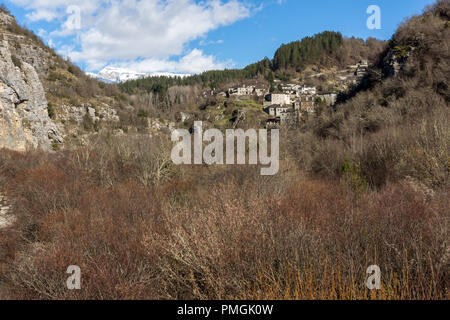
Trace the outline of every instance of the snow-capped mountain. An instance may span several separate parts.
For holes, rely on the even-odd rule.
[[[87,73],[88,75],[101,81],[109,83],[117,83],[124,82],[130,80],[140,79],[146,77],[154,76],[181,77],[185,77],[190,75],[186,74],[164,73],[165,72],[157,73],[141,73],[121,68],[111,67],[106,67],[96,74],[94,73]]]

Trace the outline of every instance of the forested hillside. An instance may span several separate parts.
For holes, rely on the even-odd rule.
[[[325,31],[312,37],[306,37],[300,41],[296,41],[282,46],[276,51],[272,64],[272,69],[275,71],[283,69],[286,70],[294,70],[298,72],[302,71],[309,65],[315,65],[323,67],[332,67],[345,68],[347,65],[352,64],[362,59],[374,58],[379,53],[383,46],[383,41],[379,41],[373,38],[368,38],[365,42],[361,39],[351,38],[345,38],[338,32]]]
[[[324,65],[330,63],[330,60],[336,60],[336,57],[342,56],[342,48],[344,43],[344,39],[340,33],[330,32],[326,31],[313,37],[307,37],[301,40],[286,45],[282,45],[276,52],[273,61],[273,70],[295,68],[301,70],[308,64],[317,63]]]
[[[301,72],[308,66],[345,68],[349,64],[354,64],[362,59],[373,57],[383,49],[384,42],[371,38],[366,40],[351,38],[343,38],[341,33],[326,31],[311,37],[307,37],[302,40],[283,45],[277,50],[272,60],[266,58],[256,63],[249,65],[242,69],[208,71],[201,74],[183,78],[153,77],[128,81],[119,85],[124,92],[130,94],[137,90],[143,90],[149,92],[165,92],[169,87],[174,86],[200,85],[204,88],[213,89],[230,82],[256,78],[262,78],[270,82],[278,76],[284,78],[295,77],[297,73]],[[292,73],[287,76],[286,71]]]

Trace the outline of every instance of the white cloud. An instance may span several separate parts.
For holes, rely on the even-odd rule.
[[[140,61],[132,61],[117,63],[110,66],[112,66],[131,70],[144,73],[164,72],[181,73],[200,73],[209,70],[215,70],[233,67],[232,61],[224,62],[219,62],[215,60],[214,56],[210,55],[205,55],[200,49],[194,49],[178,61],[176,61],[165,59],[144,59]]]
[[[41,20],[50,21],[63,18],[68,7],[73,6],[77,6],[86,15],[91,15],[103,5],[109,1],[107,0],[95,0],[91,1],[87,0],[8,0],[14,4],[23,7],[31,12],[27,14],[27,18],[32,21],[37,21]]]
[[[212,40],[208,41],[202,40],[199,42],[199,45],[204,46],[217,44],[221,44],[224,43],[224,40],[220,40],[222,39],[216,41]]]
[[[31,21],[39,21],[41,20],[50,21],[54,20],[57,16],[56,12],[55,12],[51,10],[41,10],[39,11],[33,11],[33,12],[26,15],[27,19],[28,19]]]
[[[205,56],[202,51],[194,49],[186,52],[188,44],[193,40],[206,37],[209,32],[223,26],[229,25],[239,20],[250,16],[253,7],[240,0],[207,0],[199,2],[192,0],[100,0],[95,1],[75,0],[10,0],[15,3],[31,10],[28,18],[33,21],[40,20],[59,20],[61,25],[60,29],[49,34],[53,37],[63,37],[76,34],[78,49],[65,52],[74,62],[85,63],[88,70],[96,70],[112,61],[124,62],[135,61],[137,66],[151,66],[154,70],[157,63],[161,63],[161,67],[180,68],[186,69],[175,71],[199,70],[224,66],[227,63],[219,63],[211,56]],[[79,6],[81,14],[81,29],[75,30],[69,27],[68,18],[66,12],[67,6]],[[176,62],[170,61],[170,57],[186,55]]]

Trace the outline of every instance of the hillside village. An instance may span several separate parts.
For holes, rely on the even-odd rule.
[[[361,60],[353,65],[349,65],[346,69],[327,73],[328,78],[331,74],[334,80],[333,84],[336,90],[331,91],[321,91],[316,86],[308,85],[299,79],[286,82],[276,79],[272,86],[272,90],[262,83],[254,84],[243,84],[229,88],[227,91],[223,91],[217,92],[213,90],[209,92],[204,92],[204,96],[210,95],[240,101],[245,101],[249,99],[254,99],[261,105],[261,109],[266,115],[265,123],[268,128],[298,123],[303,119],[316,113],[319,107],[332,107],[337,103],[339,94],[345,92],[350,88],[356,86],[361,83],[368,74],[368,69],[369,65],[367,60]],[[311,78],[317,78],[325,75],[325,73],[320,73],[309,76]],[[240,113],[245,113],[245,110],[241,110]]]

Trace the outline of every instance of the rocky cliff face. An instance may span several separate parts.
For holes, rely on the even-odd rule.
[[[37,73],[34,67],[26,62],[22,61],[12,54],[7,40],[3,40],[0,44],[0,148],[7,148],[20,151],[25,151],[28,147],[37,148],[50,149],[53,143],[62,143],[62,138],[57,127],[49,117],[47,109],[47,103],[44,90]]]
[[[91,78],[86,75],[69,61],[64,59],[48,46],[31,31],[18,25],[14,17],[6,10],[0,9],[0,149],[4,147],[16,150],[24,150],[29,146],[34,148],[39,147],[46,149],[57,147],[70,148],[84,143],[89,136],[94,135],[101,131],[115,131],[120,125],[120,119],[117,110],[121,108],[121,103],[118,99],[120,93],[116,87],[112,87]]]
[[[412,47],[405,47],[400,49],[397,47],[388,51],[386,55],[383,60],[383,69],[382,69],[384,77],[396,77],[403,69],[407,61],[410,56],[410,53],[415,49]]]

